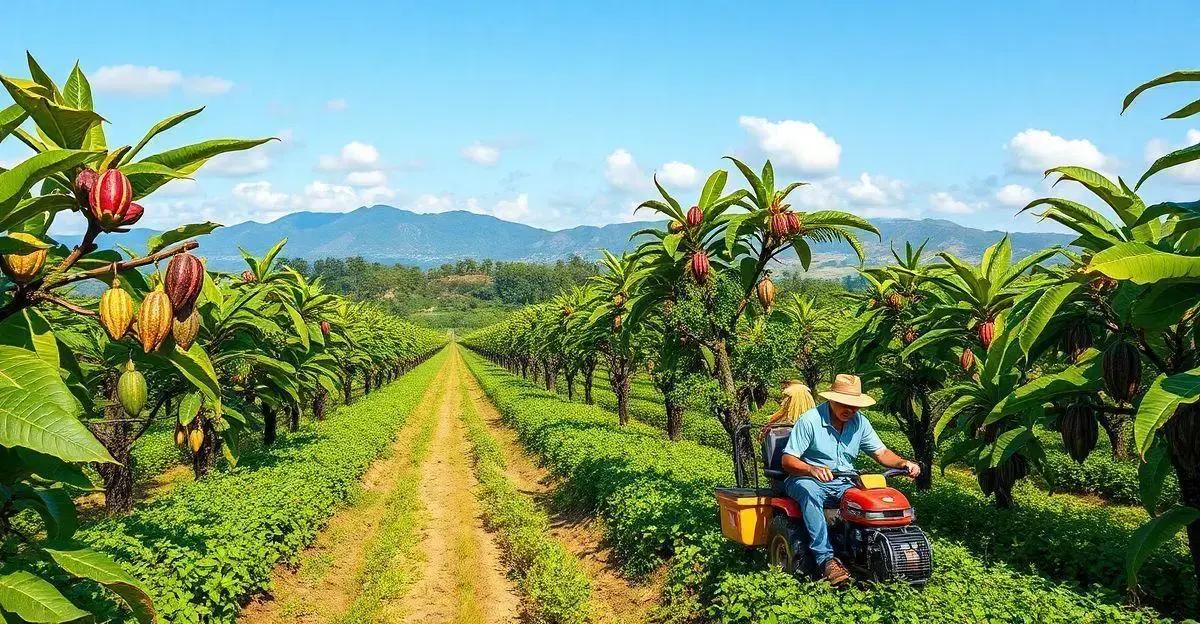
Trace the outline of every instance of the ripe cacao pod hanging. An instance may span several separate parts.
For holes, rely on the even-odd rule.
[[[692,206],[686,214],[686,222],[689,227],[697,227],[703,222],[703,213],[698,206]]]
[[[623,316],[619,314],[614,316],[613,321],[613,330],[617,332],[621,331],[623,324]]]
[[[84,209],[89,209],[91,206],[91,193],[99,178],[99,174],[93,168],[85,167],[77,175],[73,184],[73,188],[77,204]]]
[[[1200,470],[1200,405],[1194,404],[1178,406],[1173,415],[1165,424],[1163,429],[1170,448],[1171,455],[1176,466],[1193,474]]]
[[[776,296],[776,287],[770,277],[766,275],[758,284],[756,288],[756,292],[759,302],[766,310],[772,306]]]
[[[1130,402],[1136,393],[1141,382],[1141,365],[1140,354],[1133,344],[1119,339],[1108,347],[1103,354],[1102,370],[1105,387],[1110,397],[1119,402]]]
[[[1088,324],[1081,320],[1070,323],[1066,329],[1064,337],[1064,350],[1071,362],[1076,363],[1081,356],[1092,344],[1092,339],[1090,330]]]
[[[995,325],[994,321],[989,319],[984,321],[977,326],[977,333],[979,338],[985,349],[990,348],[995,336]]]
[[[136,370],[131,360],[127,364],[124,372],[119,376],[117,388],[118,400],[127,415],[131,417],[137,417],[145,407],[148,391],[146,381],[142,373]]]
[[[622,291],[618,291],[612,298],[612,303],[615,308],[619,308],[623,307],[628,300],[628,296],[626,292]]]
[[[133,197],[132,187],[127,177],[117,169],[111,169],[100,174],[91,191],[90,198],[90,208],[93,218],[106,230],[112,230],[121,225],[125,218]]]
[[[204,439],[204,433],[199,423],[200,422],[194,422],[188,437],[189,446],[193,454],[198,453],[203,445]]]
[[[1095,447],[1097,443],[1099,428],[1094,406],[1086,402],[1078,402],[1066,406],[1059,420],[1059,428],[1063,443],[1069,456],[1077,462],[1082,463]]]
[[[801,221],[799,216],[796,212],[788,212],[784,213],[787,219],[788,229],[787,227],[788,236],[792,236],[801,232]]]
[[[27,253],[13,253],[0,256],[0,266],[5,274],[14,282],[18,284],[27,284],[35,279],[43,267],[48,253],[48,249],[43,248]],[[30,244],[45,244],[36,237],[24,232],[14,232],[9,234],[10,237]]]
[[[195,340],[198,335],[200,327],[200,318],[197,310],[193,309],[191,313],[183,320],[175,319],[172,326],[172,334],[176,343],[181,350],[187,351]]]
[[[331,324],[326,320],[322,320],[320,323],[320,329],[323,336],[327,338],[331,332]]]
[[[668,232],[672,234],[676,234],[682,231],[685,227],[681,221],[672,220],[668,225]]]
[[[194,304],[202,288],[205,271],[200,259],[189,253],[185,252],[173,256],[169,262],[164,281],[164,289],[168,296],[177,319],[185,319],[193,310]]]
[[[710,270],[710,265],[707,251],[700,250],[693,253],[691,257],[690,267],[693,278],[700,284],[704,284],[707,280]]]
[[[115,280],[111,287],[101,295],[99,306],[99,317],[101,324],[113,340],[120,340],[127,332],[134,317],[134,303],[128,292],[121,287],[119,280]]]
[[[903,340],[906,345],[911,344],[919,337],[919,333],[914,329],[916,328],[908,327],[905,331],[903,335]]]
[[[145,296],[138,312],[137,323],[137,329],[144,351],[148,353],[158,348],[172,330],[174,318],[170,300],[166,293],[160,289],[156,289]]]
[[[243,282],[248,283],[252,283],[258,280],[257,279],[254,273],[247,269],[248,270],[243,271],[242,276]]]
[[[888,307],[895,309],[900,309],[904,304],[904,296],[897,292],[893,292],[888,295],[886,302]]]
[[[769,231],[772,236],[781,240],[787,238],[790,232],[790,227],[787,216],[782,214],[774,214],[770,216],[769,227]]]
[[[963,352],[960,357],[960,365],[964,371],[969,371],[974,365],[976,361],[975,355],[971,349],[968,347],[963,349]]]
[[[181,423],[177,422],[175,433],[175,444],[180,447],[187,445],[187,431]]]
[[[128,227],[136,223],[144,215],[144,208],[140,204],[131,202],[125,214],[125,217],[121,223],[122,226]]]

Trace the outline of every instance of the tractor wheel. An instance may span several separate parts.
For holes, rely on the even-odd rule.
[[[782,515],[775,515],[771,520],[768,531],[768,541],[767,545],[769,562],[771,566],[778,567],[787,573],[795,574],[804,572],[806,552],[805,530],[799,522]]]

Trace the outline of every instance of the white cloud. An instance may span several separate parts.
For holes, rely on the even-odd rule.
[[[637,164],[630,152],[622,148],[618,148],[606,157],[605,176],[611,186],[619,190],[626,191],[636,191],[646,188],[648,184],[647,177]]]
[[[345,111],[348,107],[348,103],[346,99],[342,98],[338,98],[327,101],[325,105],[325,109],[330,112],[340,112]]]
[[[386,200],[391,200],[396,197],[396,193],[390,188],[381,184],[363,190],[359,192],[362,205],[374,205]]]
[[[387,175],[381,170],[370,170],[368,171],[352,171],[346,177],[346,182],[351,185],[357,187],[374,187],[386,185],[387,181]]]
[[[488,167],[495,166],[499,162],[501,154],[500,148],[494,145],[485,144],[478,141],[461,149],[461,153],[464,158],[476,164]]]
[[[322,155],[319,160],[318,167],[323,170],[338,171],[360,171],[375,170],[380,168],[380,155],[378,149],[372,145],[357,141],[352,141],[344,146],[336,156]]]
[[[699,182],[699,175],[696,168],[688,164],[681,162],[674,161],[665,163],[661,166],[658,172],[658,177],[660,181],[669,186],[684,188],[692,188],[697,186]]]
[[[841,146],[833,139],[812,123],[793,120],[785,120],[773,122],[761,117],[741,116],[738,123],[756,139],[758,147],[780,165],[805,173],[814,174],[830,173],[837,169],[840,160]]]
[[[319,181],[315,181],[308,184],[301,195],[296,196],[293,201],[297,208],[318,212],[347,212],[361,206],[365,203],[352,187],[327,183]]]
[[[251,206],[265,211],[274,212],[285,210],[290,203],[291,199],[288,194],[275,191],[271,183],[267,181],[237,183],[231,191],[234,197]]]
[[[906,186],[904,182],[881,176],[872,177],[865,172],[860,175],[859,180],[846,186],[845,193],[852,203],[871,206],[881,206],[897,203],[904,201]]]
[[[256,148],[245,151],[231,152],[218,155],[209,160],[204,166],[202,171],[224,177],[244,177],[264,172],[271,167],[271,159],[264,148]]]
[[[193,179],[177,179],[169,182],[155,191],[154,197],[186,197],[198,195],[201,191],[198,182]]]
[[[1085,167],[1098,170],[1106,167],[1111,163],[1111,159],[1100,151],[1091,141],[1084,139],[1067,139],[1043,130],[1030,128],[1020,132],[1012,138],[1006,146],[1010,155],[1009,166],[1012,170],[1027,173],[1041,173],[1050,168],[1064,165]]]
[[[519,220],[529,215],[530,209],[527,194],[521,193],[513,200],[501,200],[497,202],[491,213],[498,218],[510,221],[514,221]]]
[[[219,95],[229,92],[234,86],[234,82],[215,76],[185,76],[181,71],[164,69],[156,66],[141,66],[129,64],[110,66],[104,66],[95,71],[90,77],[90,83],[96,91],[137,97],[158,96],[164,95],[181,86],[186,92],[198,95]]]
[[[448,194],[439,195],[429,194],[423,194],[407,206],[409,210],[419,213],[438,213],[445,212],[457,209],[455,196]],[[482,210],[473,210],[473,212],[482,212]]]
[[[947,192],[937,192],[930,196],[929,201],[934,211],[947,214],[968,214],[974,212],[983,206],[979,204],[972,205],[957,199]]]
[[[1161,139],[1153,139],[1146,144],[1145,151],[1145,159],[1148,166],[1160,157],[1177,149],[1194,145],[1200,143],[1200,130],[1194,129],[1189,129],[1186,134],[1186,139],[1184,145],[1172,145]],[[1200,184],[1200,161],[1194,161],[1189,163],[1164,170],[1161,175],[1166,175],[1180,182],[1190,184]]]
[[[1005,206],[1017,208],[1023,208],[1036,198],[1036,193],[1033,189],[1017,184],[1007,184],[998,190],[995,194],[995,199],[1001,204]]]

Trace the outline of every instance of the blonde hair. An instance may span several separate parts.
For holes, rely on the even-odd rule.
[[[816,406],[815,400],[809,387],[797,380],[791,380],[784,385],[779,409],[771,416],[771,423],[783,422],[794,424],[801,415]]]

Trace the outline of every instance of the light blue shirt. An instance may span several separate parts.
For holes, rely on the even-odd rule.
[[[823,403],[801,415],[794,424],[783,453],[796,457],[809,464],[825,466],[833,471],[849,471],[854,469],[854,462],[861,451],[873,454],[886,448],[868,419],[860,412],[845,424],[840,433],[831,425],[829,403]]]

